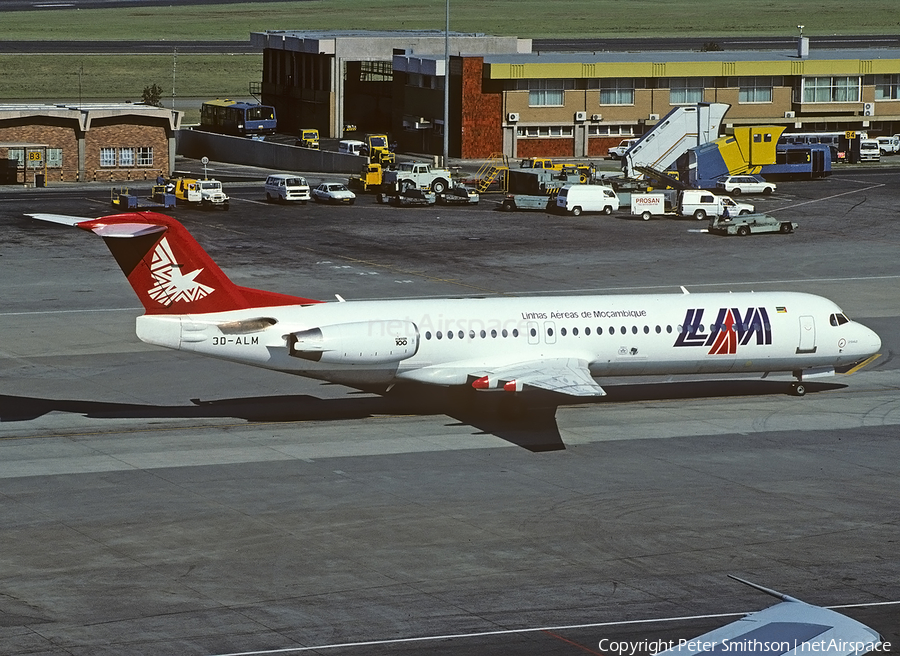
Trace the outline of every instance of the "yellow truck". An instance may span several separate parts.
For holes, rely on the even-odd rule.
[[[369,163],[363,167],[359,175],[353,175],[349,178],[349,182],[348,186],[365,191],[378,190],[381,186],[383,182],[383,170],[381,164],[375,163]]]
[[[395,156],[390,147],[387,135],[383,134],[370,134],[365,137],[365,142],[368,153],[369,161],[373,163],[377,163],[383,166],[387,166],[395,163]]]
[[[300,134],[300,138],[296,140],[295,145],[301,147],[311,149],[320,149],[319,137],[319,133],[317,129],[301,129]]]

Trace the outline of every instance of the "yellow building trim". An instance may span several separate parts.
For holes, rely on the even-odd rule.
[[[626,62],[563,62],[490,63],[488,74],[489,79],[581,79],[616,78],[704,77],[765,75],[782,76],[896,74],[900,71],[900,59],[861,60],[857,59],[799,60],[794,59],[785,61],[773,60],[743,61],[724,62],[720,61]]]

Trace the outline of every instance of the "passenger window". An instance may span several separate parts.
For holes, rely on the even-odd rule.
[[[566,336],[567,332],[566,328],[562,327],[564,328],[561,328],[561,336]]]
[[[432,336],[430,331],[426,331],[425,335],[426,339],[426,340],[430,340]]]
[[[519,333],[518,329],[513,329],[512,334],[513,337],[518,337]]]

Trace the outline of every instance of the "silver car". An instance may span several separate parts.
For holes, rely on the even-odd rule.
[[[315,201],[321,203],[346,204],[353,205],[357,196],[342,183],[328,182],[323,182],[312,191],[312,196]]]

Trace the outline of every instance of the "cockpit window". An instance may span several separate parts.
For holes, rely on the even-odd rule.
[[[840,313],[830,315],[830,324],[833,326],[839,326],[849,322],[850,321],[844,314]]]

